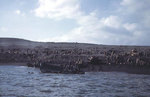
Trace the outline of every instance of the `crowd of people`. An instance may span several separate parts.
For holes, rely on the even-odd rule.
[[[138,51],[137,49],[133,49],[129,52],[126,52],[120,53],[113,51],[108,52],[107,55],[108,55],[106,59],[106,64],[110,64],[119,65],[117,64],[124,65],[128,65],[137,66],[141,66],[150,65],[150,49],[145,51]]]
[[[135,48],[128,51],[123,50],[125,49],[119,50],[113,49],[108,49],[90,48],[85,49],[77,48],[49,48],[35,49],[37,48],[31,49],[18,49],[20,48],[15,49],[11,49],[7,48],[8,49],[0,48],[0,63],[6,63],[11,62],[15,63],[20,62],[31,63],[36,65],[37,64],[40,62],[48,62],[52,64],[62,64],[67,65],[65,64],[70,64],[70,62],[76,62],[79,60],[83,62],[81,63],[87,64],[89,63],[99,65],[99,64],[114,65],[136,65],[150,65],[150,49],[140,50],[139,48],[139,50]],[[93,63],[93,60],[95,60],[95,63]]]

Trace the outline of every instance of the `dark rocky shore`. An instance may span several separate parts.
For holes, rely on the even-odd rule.
[[[150,46],[125,46],[103,45],[92,44],[78,43],[64,43],[42,42],[34,42],[26,40],[21,39],[9,38],[0,38],[0,64],[7,63],[25,63],[30,67],[35,67],[40,68],[41,72],[60,73],[84,74],[84,72],[89,72],[114,71],[131,73],[140,74],[150,74]]]

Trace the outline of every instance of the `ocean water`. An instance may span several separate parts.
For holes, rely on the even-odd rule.
[[[32,68],[24,66],[0,66],[0,97],[150,97],[150,75],[143,75],[131,74],[115,72],[94,72],[83,74],[59,74],[41,73],[39,69],[35,68]]]

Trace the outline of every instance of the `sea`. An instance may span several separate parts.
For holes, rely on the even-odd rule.
[[[61,74],[45,73],[41,73],[39,69],[38,68],[34,68],[23,66],[12,66],[8,65],[1,65],[0,68],[0,97],[150,97],[150,75],[145,75],[131,74],[119,72],[87,72],[84,74]]]

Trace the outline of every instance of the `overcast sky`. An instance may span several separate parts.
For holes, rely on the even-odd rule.
[[[93,43],[101,44],[124,45],[150,45],[150,0],[0,0],[0,37],[7,37],[22,38],[37,41],[61,42],[72,42]]]

